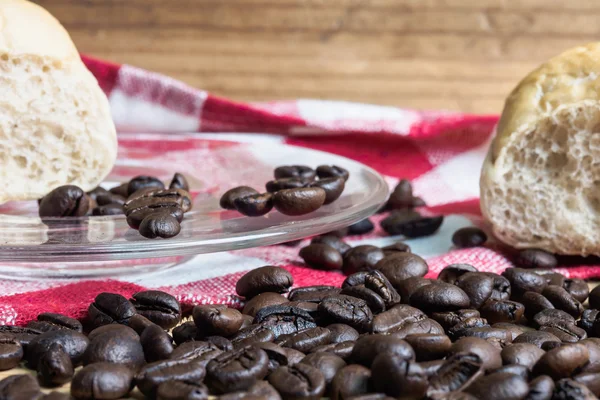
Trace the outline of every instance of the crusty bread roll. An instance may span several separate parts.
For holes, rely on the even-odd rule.
[[[92,74],[84,66],[75,47],[68,34],[58,21],[42,8],[25,0],[0,0],[0,204],[12,200],[38,199],[60,185],[73,184],[89,191],[103,180],[110,171],[116,158],[117,144],[115,128],[111,118],[108,101]]]
[[[502,241],[517,248],[540,248],[554,253],[578,255],[600,254],[600,42],[572,49],[550,60],[524,78],[509,96],[496,130],[496,135],[484,164],[481,179],[481,206],[483,214],[492,225],[494,234]]]

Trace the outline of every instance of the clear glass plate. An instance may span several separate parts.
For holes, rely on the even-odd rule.
[[[128,226],[123,216],[50,219],[41,220],[37,215],[37,202],[8,203],[0,206],[0,275],[14,277],[84,277],[136,273],[168,267],[197,254],[223,251],[276,244],[341,228],[371,215],[382,205],[388,194],[387,185],[381,176],[372,169],[350,159],[327,153],[299,147],[285,145],[274,140],[260,143],[244,143],[215,139],[216,135],[120,134],[119,139],[119,153],[115,168],[102,186],[110,188],[137,175],[154,175],[168,183],[175,172],[181,172],[187,177],[195,197],[192,211],[186,214],[180,235],[170,239],[146,239]],[[265,216],[256,218],[245,217],[234,211],[221,210],[218,203],[221,194],[228,189],[240,185],[247,185],[263,191],[265,182],[272,179],[274,166],[295,164],[315,166],[325,164],[341,166],[351,172],[344,193],[337,201],[310,214],[298,217],[285,216],[274,210]]]

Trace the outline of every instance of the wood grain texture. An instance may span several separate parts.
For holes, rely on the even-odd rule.
[[[122,63],[127,63],[173,76],[199,88],[239,100],[255,101],[300,98],[338,99],[423,109],[441,108],[481,113],[500,113],[505,97],[523,75],[546,59],[572,46],[596,40],[600,35],[600,2],[584,0],[231,0],[35,0],[56,16],[69,30],[81,52]]]

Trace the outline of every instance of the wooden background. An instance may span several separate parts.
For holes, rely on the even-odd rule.
[[[268,100],[298,98],[339,99],[425,109],[442,108],[482,113],[496,113],[501,111],[503,99],[521,77],[540,62],[572,46],[600,39],[600,2],[595,0],[35,0],[54,14],[71,33],[81,52],[122,63],[128,63],[167,74],[214,93],[240,100]]]

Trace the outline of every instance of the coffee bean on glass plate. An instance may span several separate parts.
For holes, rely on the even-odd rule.
[[[555,286],[547,286],[541,293],[553,304],[556,309],[562,310],[568,313],[574,317],[578,319],[583,311],[583,307],[581,303],[571,296],[571,294],[561,287]]]
[[[125,396],[132,390],[133,375],[133,371],[122,365],[117,365],[104,362],[89,365],[78,371],[75,375],[71,383],[71,394],[75,399],[80,400],[109,399],[117,399]]]
[[[151,216],[155,216],[165,214],[169,215],[176,219],[179,223],[183,220],[184,212],[179,205],[173,203],[169,204],[170,201],[163,206],[153,208],[147,207],[136,209],[130,212],[126,212],[126,221],[131,228],[135,229],[139,229],[142,223],[147,217]]]
[[[130,328],[119,325],[110,325],[98,328],[90,333],[90,342],[83,356],[83,361],[84,365],[100,362],[109,362],[113,364],[121,364],[133,369],[137,369],[145,363],[144,350],[137,333]],[[107,329],[113,327],[122,326],[118,329]]]
[[[86,193],[79,187],[72,185],[65,185],[55,189],[42,198],[39,207],[39,216],[43,218],[46,217],[78,217],[85,216],[90,206],[90,202]]]
[[[439,396],[449,393],[462,390],[470,385],[484,374],[483,363],[478,355],[471,353],[458,353],[447,358],[444,363],[430,379],[426,394],[431,397],[438,395]]]
[[[524,308],[523,304],[514,301],[506,300],[489,299],[483,304],[479,310],[482,317],[488,320],[488,323],[493,324],[500,322],[505,322],[514,323],[519,321],[522,319],[524,312]]]
[[[282,268],[273,266],[265,266],[250,271],[243,275],[236,283],[236,291],[238,295],[248,298],[251,298],[262,292],[286,293],[293,284],[293,277],[288,271]]]
[[[275,168],[274,173],[275,179],[290,178],[302,178],[312,180],[316,177],[316,171],[311,168],[307,166],[299,165],[293,165],[291,166],[282,166]]]
[[[243,320],[241,312],[235,309],[229,308],[223,305],[196,305],[193,310],[193,315],[194,321],[199,330],[200,334],[205,336],[216,335],[231,336],[239,330],[242,324]]]
[[[31,321],[27,324],[27,327],[35,329],[44,332],[52,330],[68,329],[73,330],[78,332],[82,332],[83,328],[81,323],[77,320],[61,314],[51,313],[42,313],[37,316],[37,320]]]
[[[452,241],[455,246],[459,248],[466,248],[482,246],[487,240],[487,235],[481,229],[474,227],[467,227],[458,229],[452,236]]]
[[[309,399],[316,400],[321,398],[325,391],[326,386],[324,377],[320,370],[308,364],[299,363],[294,366],[284,366],[280,367],[270,374],[268,378],[269,383],[277,390],[284,399]]]
[[[164,189],[165,187],[163,183],[158,178],[150,176],[138,176],[129,181],[127,188],[127,196],[131,196],[135,192],[141,189],[153,188],[154,189]]]
[[[236,199],[240,199],[247,196],[255,195],[259,195],[259,192],[252,188],[247,186],[241,186],[230,189],[223,194],[220,199],[220,207],[224,209],[231,210],[235,210],[236,208],[234,202]]]
[[[540,312],[545,310],[554,309],[554,307],[550,301],[545,297],[539,293],[528,291],[523,294],[521,298],[521,303],[525,306],[525,310],[524,314],[528,320],[532,320],[534,316]]]
[[[299,254],[307,265],[313,268],[327,270],[338,270],[342,268],[343,262],[342,255],[334,248],[326,244],[318,243],[314,243],[301,249]]]
[[[368,393],[371,391],[371,370],[361,365],[354,365],[356,364],[346,366],[340,369],[332,380],[330,394],[330,398],[333,400],[340,400],[347,399],[351,397]]]
[[[589,361],[589,352],[586,346],[582,344],[569,344],[548,351],[540,358],[533,368],[532,371],[535,376],[542,375],[547,375],[556,380],[569,377],[581,370]]]
[[[296,188],[307,187],[312,181],[302,178],[283,178],[281,179],[272,180],[266,183],[266,190],[270,193],[274,193],[280,190]]]
[[[120,215],[124,214],[124,213],[122,205],[118,204],[110,204],[106,205],[100,206],[94,208],[92,211],[92,215],[95,216],[101,216]]]
[[[589,292],[589,288],[587,282],[581,279],[565,279],[562,286],[571,296],[577,300],[582,303],[588,298]]]
[[[427,376],[419,364],[414,361],[408,360],[395,354],[385,353],[381,353],[374,360],[372,366],[372,376],[374,389],[379,392],[383,392],[392,397],[421,398],[424,396],[428,385]]]
[[[187,191],[189,191],[189,184],[187,180],[183,174],[179,173],[175,173],[169,185],[169,189],[181,189]]]
[[[390,335],[375,334],[373,335],[367,335],[359,337],[355,344],[351,354],[350,359],[353,363],[363,365],[370,368],[376,356],[383,353],[394,354],[406,360],[415,360],[415,353],[413,349],[407,341],[398,338]]]
[[[90,323],[93,328],[114,323],[127,324],[128,321],[136,312],[134,305],[126,298],[119,294],[103,292],[97,295],[93,303],[91,303],[88,309],[89,319]]]
[[[462,310],[442,312],[434,312],[429,316],[442,325],[443,329],[447,331],[459,323],[464,321],[470,318],[479,318],[480,314],[479,311],[472,309],[462,309]]]
[[[440,272],[437,279],[444,282],[451,284],[455,284],[462,275],[471,272],[478,272],[476,268],[469,264],[450,264],[443,268]]]
[[[328,178],[333,177],[342,177],[346,182],[349,177],[349,172],[344,168],[337,166],[321,165],[316,168],[316,173],[320,179]]]
[[[351,249],[351,246],[346,243],[337,236],[326,234],[328,235],[323,235],[315,237],[311,240],[311,244],[324,244],[334,248],[341,254],[344,255],[347,251]]]
[[[183,399],[188,400],[207,400],[209,396],[208,388],[203,383],[189,383],[181,381],[167,381],[160,384],[157,389],[156,400],[179,400]]]
[[[518,256],[516,260],[516,264],[520,267],[525,268],[540,268],[551,269],[557,267],[557,261],[556,257],[552,254],[540,249],[527,249],[519,252]]]
[[[71,380],[74,374],[74,368],[69,356],[64,350],[62,346],[58,344],[54,344],[49,347],[47,351],[42,354],[37,365],[37,375],[41,384],[46,387],[59,386]]]
[[[206,382],[211,389],[220,393],[225,393],[248,388],[257,380],[263,379],[267,375],[269,359],[265,351],[255,347],[250,346],[228,352],[224,352],[209,362],[207,366],[207,373]]]
[[[214,344],[206,341],[192,341],[190,342],[185,342],[174,349],[169,358],[174,360],[181,359],[193,360],[204,366],[211,360],[222,353],[224,352]]]
[[[152,325],[145,329],[144,331],[140,336],[140,341],[144,350],[145,358],[147,362],[152,362],[167,359],[173,351],[172,337],[158,325]]]
[[[349,226],[348,229],[348,234],[351,235],[361,235],[366,234],[374,230],[374,225],[371,221],[370,219],[366,218]]]
[[[384,258],[384,253],[380,248],[370,245],[360,245],[355,247],[354,247],[345,253],[343,259],[343,270],[344,274],[349,275],[359,271],[373,269],[377,263],[379,261]]]
[[[102,196],[108,194],[115,194],[111,192],[110,192],[102,187],[101,186],[97,186],[97,187],[86,193],[91,200],[95,202],[96,201],[98,196]],[[41,203],[41,199],[38,200],[38,206],[40,201]],[[118,195],[118,196],[122,197],[126,196],[122,196]]]
[[[327,194],[325,190],[319,187],[307,187],[305,188],[284,189],[277,192],[273,195],[273,205],[281,214],[292,216],[297,216],[307,214],[315,211],[323,205],[326,199]]]
[[[151,397],[155,397],[158,386],[162,383],[168,381],[184,381],[190,383],[201,383],[206,375],[206,371],[202,363],[196,360],[178,359],[170,359],[147,364],[137,373],[135,380],[137,386],[144,395]]]
[[[236,198],[233,201],[235,209],[242,214],[247,216],[254,217],[263,216],[272,210],[274,204],[273,201],[273,194],[267,193],[262,194],[258,193]]]
[[[500,354],[504,365],[515,364],[522,365],[530,369],[532,369],[537,362],[546,352],[534,344],[526,343],[513,343],[503,348]]]
[[[404,280],[413,277],[423,277],[428,271],[428,266],[425,260],[414,254],[406,252],[398,252],[386,256],[377,263],[374,268],[382,272],[395,288]]]
[[[417,361],[427,361],[441,359],[445,357],[448,353],[452,344],[452,343],[449,337],[443,334],[436,334],[425,333],[421,334],[408,335],[404,340],[409,343],[415,352]]]
[[[467,353],[477,354],[483,363],[483,368],[486,370],[491,370],[496,369],[502,366],[501,350],[496,347],[487,341],[483,339],[475,337],[463,337],[453,343],[450,349],[450,354]]]
[[[456,286],[444,283],[438,283],[438,284],[423,286],[413,293],[410,299],[411,306],[419,308],[425,312],[442,311],[450,311],[468,308],[470,304],[469,298],[463,290]]]
[[[343,323],[351,326],[360,331],[365,331],[369,329],[373,318],[373,314],[364,300],[349,296],[343,295],[336,295],[324,298],[319,305],[319,310],[325,317],[333,322]]]
[[[105,192],[97,195],[96,198],[96,203],[98,206],[115,205],[123,206],[127,200],[126,197],[114,194],[109,192]]]
[[[177,325],[181,319],[181,307],[177,299],[171,295],[161,291],[151,290],[135,293],[130,300],[138,313],[164,329],[170,329]]]
[[[9,335],[0,333],[0,371],[10,370],[18,365],[23,357],[24,354],[23,347],[16,338]]]
[[[33,339],[27,347],[26,352],[26,357],[29,367],[35,369],[41,356],[54,344],[61,345],[63,349],[69,356],[74,365],[79,364],[88,346],[89,342],[88,338],[79,332],[69,330],[48,331]]]
[[[295,333],[304,329],[312,328],[316,327],[313,317],[305,311],[298,308],[289,306],[284,304],[266,307],[258,311],[254,319],[254,323],[269,329],[278,337],[281,335]]]
[[[491,400],[522,399],[529,393],[529,386],[527,380],[520,376],[505,372],[498,372],[478,379],[465,389],[466,392],[473,395],[478,398],[483,398]]]
[[[264,326],[260,324],[254,324],[242,329],[235,335],[231,338],[234,348],[240,348],[259,342],[271,342],[275,340],[276,336],[273,330],[268,327]]]
[[[39,399],[43,394],[41,392],[40,387],[34,375],[28,373],[24,374],[12,375],[5,378],[0,381],[0,398],[8,400],[20,400]]]
[[[288,297],[289,301],[297,301],[314,302],[318,303],[326,297],[332,296],[340,293],[341,289],[337,287],[325,285],[315,285],[313,286],[299,287],[291,290]]]
[[[309,187],[322,188],[325,192],[325,199],[323,204],[329,204],[333,202],[338,199],[341,195],[345,187],[345,180],[340,177],[332,177],[330,178],[325,178],[311,183]],[[349,229],[349,235],[350,233],[350,227]]]
[[[519,268],[508,268],[501,274],[510,281],[513,296],[517,301],[526,291],[532,291],[537,293],[541,293],[547,285],[547,283],[544,277],[539,275],[534,272]]]
[[[259,310],[264,307],[275,305],[283,304],[289,302],[287,298],[278,293],[270,292],[264,292],[255,296],[251,299],[247,301],[243,309],[242,313],[250,316],[254,317]]]
[[[469,272],[459,277],[456,284],[459,287],[467,294],[470,300],[470,306],[478,310],[491,296],[494,289],[494,280],[490,277],[484,274]]]
[[[139,231],[141,235],[147,238],[153,239],[158,237],[163,238],[170,238],[179,234],[182,229],[178,220],[168,212],[156,212],[145,217],[142,221],[139,227]]]

